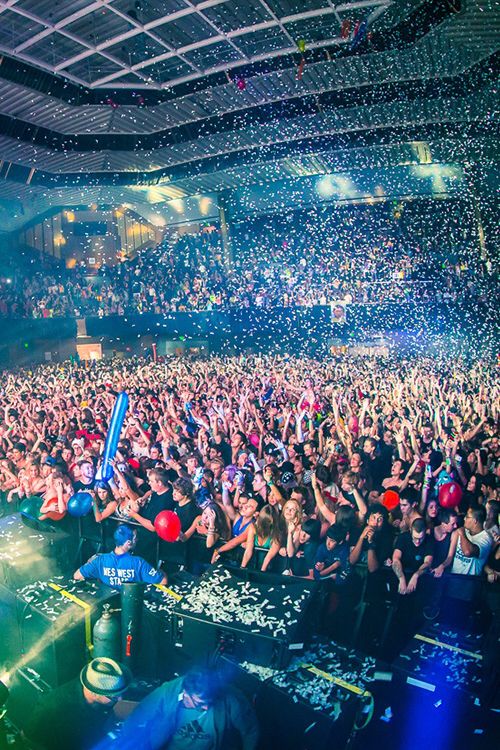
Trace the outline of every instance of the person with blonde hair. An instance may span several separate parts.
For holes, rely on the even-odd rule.
[[[303,517],[303,513],[302,508],[298,500],[292,499],[288,499],[283,506],[281,513],[281,520],[283,528],[286,532],[286,542],[284,546],[280,548],[279,555],[292,558],[299,546],[300,542],[300,534]]]
[[[255,525],[249,526],[241,568],[246,568],[253,556],[255,550],[265,551],[265,555],[260,567],[261,572],[265,572],[278,553],[282,542],[282,538],[280,517],[277,512],[271,505],[267,504],[261,510],[258,515]]]

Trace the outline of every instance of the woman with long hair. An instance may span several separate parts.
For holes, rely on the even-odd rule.
[[[271,505],[267,504],[260,511],[255,524],[249,527],[242,563],[240,567],[246,568],[253,556],[255,550],[265,551],[265,555],[260,568],[261,572],[265,572],[274,558],[278,553],[283,541],[283,535],[281,529],[280,517],[277,512]]]
[[[47,519],[56,520],[61,520],[66,513],[67,504],[73,493],[73,489],[69,478],[57,469],[53,469],[51,473],[47,478],[46,489],[40,510],[39,520],[42,521]]]
[[[189,568],[195,575],[200,574],[209,566],[215,545],[226,542],[230,534],[230,526],[227,518],[222,508],[215,503],[210,503],[199,513],[183,536],[184,541],[190,540],[189,555]]]
[[[206,506],[203,510],[195,519],[188,530],[184,534],[184,538],[187,542],[194,535],[204,538],[206,548],[211,549],[219,540],[226,541],[229,535],[229,525],[224,511],[215,503]]]
[[[281,521],[283,529],[286,533],[286,541],[279,551],[280,557],[285,557],[292,558],[300,544],[300,535],[303,518],[303,513],[302,508],[298,500],[292,499],[288,499],[283,506],[281,513]]]
[[[103,481],[96,481],[93,492],[91,493],[93,497],[93,510],[96,523],[102,523],[108,518],[115,513],[118,503],[113,494],[108,484]]]
[[[428,533],[431,533],[435,526],[439,525],[439,511],[440,507],[437,498],[432,497],[427,500],[427,502],[425,506],[424,517]]]
[[[214,563],[219,559],[220,555],[245,546],[248,537],[249,529],[253,526],[259,508],[260,498],[250,493],[245,493],[238,496],[238,510],[225,504],[223,509],[228,521],[232,523],[230,538],[226,543],[214,551],[212,558],[212,563]]]

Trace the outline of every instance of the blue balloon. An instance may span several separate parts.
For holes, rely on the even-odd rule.
[[[88,514],[92,507],[93,502],[92,497],[88,492],[77,492],[68,500],[67,511],[72,517],[82,517]]]
[[[113,476],[114,472],[110,462],[115,457],[119,441],[123,423],[128,406],[128,394],[122,391],[117,397],[114,405],[104,449],[102,464],[99,468],[95,478],[108,482]]]
[[[364,37],[366,33],[368,28],[366,18],[360,22],[353,38],[350,45],[350,50],[354,49],[360,44]]]

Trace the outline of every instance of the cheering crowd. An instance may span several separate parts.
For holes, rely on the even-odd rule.
[[[319,210],[309,214],[256,219],[234,224],[231,229],[232,262],[223,251],[220,233],[214,229],[196,234],[166,236],[156,248],[141,251],[133,260],[101,268],[96,276],[89,276],[81,266],[69,271],[54,265],[41,271],[39,258],[32,257],[35,272],[28,266],[17,274],[14,267],[0,283],[0,316],[11,318],[77,316],[217,310],[233,307],[274,306],[278,307],[324,305],[340,300],[363,303],[406,302],[423,305],[432,302],[470,302],[476,300],[490,300],[495,289],[492,263],[478,260],[476,232],[468,214],[460,204],[446,201],[444,206],[417,201],[404,208],[396,220],[388,204]]]
[[[70,526],[66,506],[75,492],[90,491],[93,507],[79,529],[87,541],[88,554],[110,548],[117,525],[135,529],[136,553],[153,565],[164,560],[165,573],[181,563],[197,574],[217,560],[276,573],[313,578],[341,592],[360,574],[373,580],[387,576],[397,598],[417,599],[427,613],[438,607],[435,583],[453,573],[482,578],[496,589],[500,575],[499,517],[500,451],[499,441],[500,393],[496,369],[488,364],[439,363],[423,359],[397,362],[349,358],[321,362],[289,357],[253,357],[168,360],[155,363],[140,359],[100,361],[87,368],[71,363],[3,373],[0,383],[0,484],[3,513],[15,511],[26,497],[40,497],[40,522]],[[107,483],[96,479],[114,400],[121,390],[129,393],[129,407],[114,463],[114,477]],[[182,529],[174,543],[159,541],[153,521],[162,510],[176,510]],[[458,486],[458,505],[440,507],[440,487]]]

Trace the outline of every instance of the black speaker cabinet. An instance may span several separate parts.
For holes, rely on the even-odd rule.
[[[219,565],[207,571],[187,595],[177,603],[174,612],[174,642],[177,648],[183,649],[194,659],[201,659],[217,651],[232,655],[235,660],[246,660],[259,664],[281,668],[285,666],[295,652],[302,649],[308,633],[308,620],[307,615],[317,589],[314,583],[300,579],[254,573],[239,569],[228,569]]]
[[[481,652],[481,642],[471,634],[460,630],[450,631],[431,623],[415,634],[406,647],[396,659],[393,664],[394,669],[407,683],[422,687],[428,691],[440,693],[450,689],[463,691],[476,697],[480,694],[483,658]]]
[[[365,692],[370,690],[370,680],[374,671],[374,660],[332,643],[316,646],[305,655],[294,658],[288,669],[274,670],[247,663],[237,664],[229,658],[220,658],[220,667],[234,686],[240,690],[254,706],[261,729],[260,750],[275,750],[282,747],[288,750],[328,750],[345,747],[356,726],[361,726],[370,718],[373,707],[373,700],[370,694]],[[308,668],[313,661],[319,673]]]
[[[20,651],[17,658],[26,662],[26,667],[52,687],[56,687],[77,676],[86,661],[88,644],[91,640],[93,626],[102,613],[102,605],[108,601],[113,606],[120,606],[118,593],[109,587],[91,582],[76,582],[59,579],[51,582],[39,581],[20,588],[17,593],[17,605],[13,615],[18,623]]]
[[[191,591],[199,579],[185,571],[169,576],[168,585],[164,586],[151,584],[146,586],[144,591],[143,612],[140,639],[140,656],[138,666],[141,676],[152,679],[168,680],[173,677],[176,669],[172,669],[173,663],[179,655],[181,669],[186,657],[183,651],[175,648],[174,643],[174,609],[180,599]]]
[[[12,514],[0,519],[0,583],[12,589],[37,580],[46,580],[55,575],[69,573],[68,566],[71,567],[74,553],[74,541],[71,536],[64,531],[56,529],[51,531],[48,526],[41,530],[27,526],[22,520],[20,514]]]
[[[264,682],[256,695],[255,709],[263,730],[261,742],[259,750],[275,750],[279,747],[285,747],[289,750],[331,750],[331,748],[344,748],[351,734],[360,709],[359,699],[346,691],[340,703],[341,707],[336,717],[326,715],[315,710],[305,701],[292,699],[287,690],[278,688],[270,682]]]

